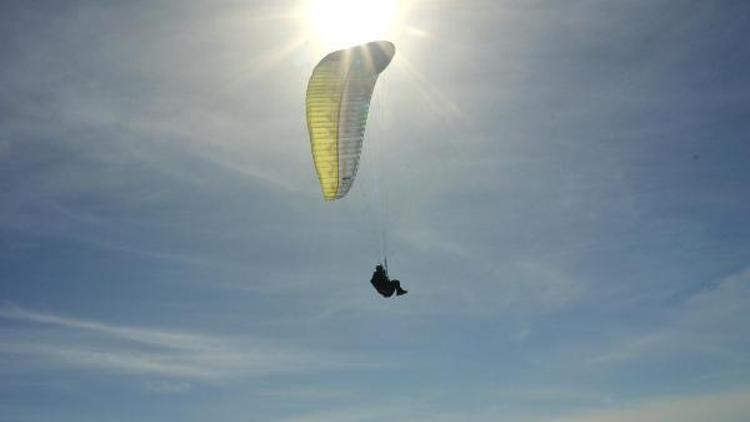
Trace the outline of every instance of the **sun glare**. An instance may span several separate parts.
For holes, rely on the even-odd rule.
[[[386,39],[393,37],[399,14],[399,0],[308,0],[306,15],[308,29],[320,49],[328,51],[344,48],[371,41]]]

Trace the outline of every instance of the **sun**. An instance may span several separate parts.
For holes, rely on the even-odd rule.
[[[307,0],[306,15],[307,27],[318,48],[324,51],[331,51],[371,41],[392,38],[395,34],[400,12],[399,0]]]

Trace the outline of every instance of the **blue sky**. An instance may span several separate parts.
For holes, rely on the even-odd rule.
[[[378,81],[357,183],[344,201],[323,203],[314,172],[304,118],[304,91],[310,71],[320,58],[293,1],[4,1],[0,15],[0,421],[247,421],[429,420],[434,421],[744,421],[750,412],[750,165],[750,5],[739,1],[413,1],[404,17],[395,60]],[[387,226],[389,265],[411,293],[389,301],[376,295],[368,281],[379,255],[382,225]]]

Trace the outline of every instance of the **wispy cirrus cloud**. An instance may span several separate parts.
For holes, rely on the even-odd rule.
[[[744,422],[750,411],[750,390],[739,390],[705,394],[665,396],[640,401],[603,403],[573,411],[551,412],[542,408],[518,408],[512,404],[499,404],[482,407],[473,407],[464,409],[442,410],[423,401],[393,400],[297,415],[284,419],[289,422],[335,421],[359,420],[366,421],[376,421],[388,418],[450,422],[467,420],[484,421],[511,420],[522,422],[655,422],[676,420],[688,422],[700,422],[711,420],[726,422]],[[575,391],[544,392],[547,398],[557,397],[561,400],[569,399]]]
[[[18,362],[24,362],[25,369],[55,367],[73,369],[85,369],[137,375],[154,375],[190,380],[217,381],[284,373],[303,373],[373,367],[376,363],[324,351],[298,351],[291,345],[281,345],[258,338],[222,338],[209,335],[123,326],[31,311],[11,304],[5,304],[0,309],[0,318],[13,321],[23,326],[23,330],[4,329],[5,340],[0,347],[0,354],[19,356]],[[154,384],[153,389],[180,390],[185,386]]]
[[[702,422],[712,420],[727,422],[745,422],[750,411],[750,390],[742,390],[713,394],[665,397],[632,404],[587,412],[560,418],[551,419],[550,422],[628,422],[632,421],[647,422],[676,421],[693,422]]]
[[[747,317],[750,306],[750,269],[746,269],[706,285],[703,290],[693,293],[672,309],[666,310],[662,324],[649,330],[618,338],[607,350],[592,357],[588,362],[593,365],[604,365],[623,364],[641,359],[668,356],[672,357],[689,355],[719,358],[723,362],[732,362],[750,369],[750,360],[745,352],[747,345],[747,337],[743,335],[749,321]]]

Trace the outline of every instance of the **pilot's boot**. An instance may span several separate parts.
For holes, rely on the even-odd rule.
[[[401,288],[400,283],[398,280],[393,280],[395,284],[396,290],[396,295],[399,296],[406,294],[408,291]]]

